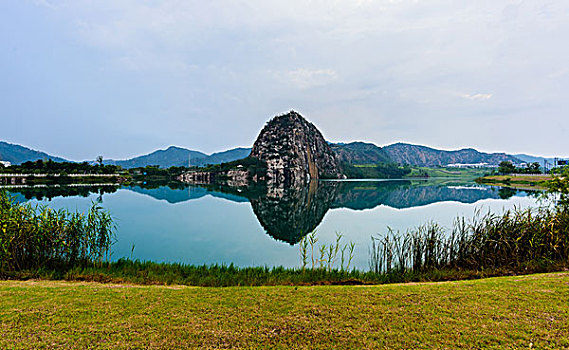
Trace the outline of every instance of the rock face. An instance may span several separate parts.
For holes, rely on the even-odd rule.
[[[310,179],[327,178],[341,178],[342,176],[338,161],[335,154],[316,127],[307,121],[297,112],[292,111],[286,114],[274,117],[263,128],[253,146],[251,156],[267,163],[267,183],[290,185],[305,183]]]

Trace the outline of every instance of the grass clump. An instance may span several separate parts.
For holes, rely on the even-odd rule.
[[[103,209],[95,202],[86,214],[52,209],[45,206],[33,206],[29,204],[20,204],[3,192],[0,192],[0,276],[26,270],[57,269],[89,263],[100,263],[110,259],[110,250],[114,237],[114,225],[109,213]]]
[[[338,258],[338,253],[340,253],[340,262],[339,271],[349,271],[351,263],[354,257],[354,252],[355,244],[351,241],[343,245],[339,244],[344,236],[337,231],[335,243],[328,245],[321,245],[318,249],[319,257],[314,255],[315,250],[318,239],[316,235],[316,230],[303,237],[299,243],[302,269],[303,272],[307,270],[309,250],[310,250],[311,269],[313,271],[317,268],[326,270],[330,272],[333,270]]]
[[[430,223],[404,233],[390,231],[385,235],[372,237],[370,252],[370,269],[376,273],[387,273],[395,271],[419,273],[443,269],[468,270],[482,271],[486,269],[499,269],[515,272],[522,272],[532,266],[565,265],[569,262],[569,211],[563,206],[556,206],[507,211],[500,215],[489,213],[482,215],[478,211],[472,220],[467,222],[464,218],[458,218],[449,233],[436,223]]]

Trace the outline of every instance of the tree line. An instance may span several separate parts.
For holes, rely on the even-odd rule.
[[[0,166],[0,172],[4,173],[27,174],[58,174],[62,175],[69,174],[114,174],[122,171],[122,167],[115,165],[106,165],[102,164],[102,161],[95,164],[90,164],[87,162],[74,163],[76,162],[55,162],[52,160],[37,160],[35,161],[29,161],[16,165],[5,167]]]
[[[525,167],[517,167],[510,161],[503,161],[499,164],[498,171],[501,174],[540,174],[542,173],[539,162],[527,163]]]

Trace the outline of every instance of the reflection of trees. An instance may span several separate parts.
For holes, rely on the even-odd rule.
[[[10,192],[23,194],[22,195],[28,200],[35,198],[40,201],[44,199],[50,200],[56,197],[69,197],[74,196],[87,197],[91,194],[99,194],[100,198],[104,193],[112,193],[117,192],[118,186],[110,185],[106,186],[78,186],[74,187],[68,186],[57,186],[35,187],[14,188],[10,188]]]
[[[268,234],[274,238],[292,244],[297,243],[303,236],[312,231],[319,225],[330,206],[335,196],[336,187],[334,183],[324,183],[315,181],[311,181],[308,186],[268,188],[266,196],[256,198],[250,200],[255,215]]]
[[[508,199],[515,195],[517,192],[517,190],[510,188],[505,187],[501,187],[498,191],[498,196],[502,199]]]

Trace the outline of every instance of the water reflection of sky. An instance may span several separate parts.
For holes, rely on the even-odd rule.
[[[201,188],[171,189],[165,186],[155,189],[125,188],[103,195],[103,206],[111,212],[118,226],[117,236],[118,240],[113,249],[113,259],[126,257],[163,262],[179,262],[193,264],[233,263],[239,266],[299,266],[299,246],[277,240],[268,235],[245,197]],[[354,265],[367,270],[368,262],[368,250],[371,235],[386,233],[388,228],[403,231],[433,220],[445,227],[450,227],[457,216],[471,218],[476,210],[489,211],[499,213],[515,206],[523,208],[535,205],[536,200],[520,191],[508,199],[501,199],[496,188],[466,186],[443,186],[439,184],[432,186],[409,184],[378,188],[364,182],[353,186],[334,188],[333,196],[321,197],[329,199],[323,220],[317,226],[319,245],[334,242],[336,232],[342,232],[345,242],[352,241],[356,244]],[[50,201],[38,202],[57,208],[85,211],[100,195],[92,194],[87,197],[55,197]],[[462,192],[467,203],[460,203]],[[419,203],[419,206],[405,206],[410,203]],[[477,191],[483,195],[471,195]]]

